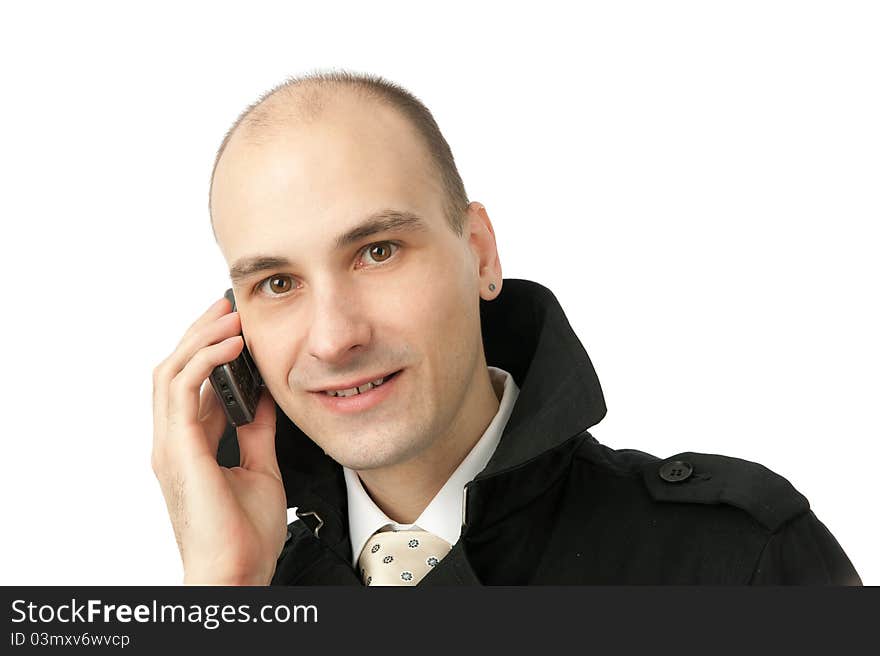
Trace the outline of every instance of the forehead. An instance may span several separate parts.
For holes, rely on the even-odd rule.
[[[212,215],[218,242],[228,260],[245,252],[246,244],[257,242],[264,249],[266,238],[303,230],[335,236],[352,222],[378,210],[393,208],[409,211],[430,219],[442,212],[443,190],[425,145],[410,123],[392,108],[376,103],[357,103],[349,100],[326,107],[320,116],[311,120],[286,120],[267,124],[260,134],[242,131],[233,135],[217,165],[211,199]]]

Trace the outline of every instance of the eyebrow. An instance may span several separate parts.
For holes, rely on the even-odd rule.
[[[410,212],[395,210],[382,210],[369,216],[359,224],[337,237],[335,241],[335,250],[342,250],[357,242],[376,234],[389,231],[417,232],[426,231],[428,227],[424,219]],[[229,272],[231,281],[236,284],[258,273],[266,270],[293,266],[293,262],[284,256],[274,255],[255,255],[241,258],[234,263]]]

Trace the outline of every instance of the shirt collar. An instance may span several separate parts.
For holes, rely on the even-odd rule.
[[[413,524],[405,525],[394,522],[379,508],[365,490],[356,471],[342,466],[347,491],[349,532],[352,548],[352,561],[355,568],[363,546],[376,531],[388,527],[397,530],[424,530],[443,538],[452,546],[459,540],[462,524],[462,496],[465,485],[484,469],[495,451],[519,393],[519,389],[510,373],[498,367],[488,366],[490,379],[500,400],[498,411],[481,437]]]

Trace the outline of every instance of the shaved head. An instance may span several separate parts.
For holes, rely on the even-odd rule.
[[[378,76],[343,72],[317,73],[289,78],[265,93],[242,112],[227,132],[216,155],[212,171],[209,192],[209,211],[213,228],[213,193],[215,176],[220,160],[233,143],[252,146],[263,146],[279,139],[293,126],[301,127],[316,124],[333,108],[341,104],[378,105],[391,108],[400,114],[411,127],[413,134],[424,147],[431,171],[443,192],[445,215],[450,228],[458,236],[462,235],[464,215],[469,200],[449,146],[428,108],[412,94],[400,86]]]

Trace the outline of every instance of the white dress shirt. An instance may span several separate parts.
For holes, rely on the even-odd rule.
[[[390,519],[374,502],[365,490],[356,471],[343,467],[347,491],[349,532],[352,548],[352,565],[356,568],[361,551],[371,535],[382,528],[389,527],[395,530],[425,530],[442,538],[452,546],[458,541],[461,532],[464,486],[473,479],[486,467],[500,440],[504,428],[513,409],[519,390],[512,376],[508,372],[496,367],[488,366],[489,376],[499,402],[499,409],[482,436],[413,524],[399,524]]]

